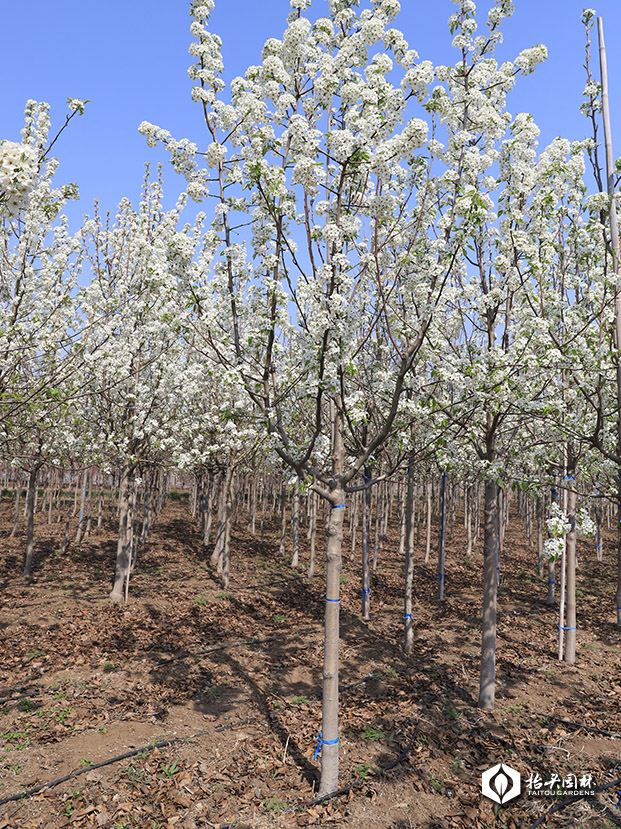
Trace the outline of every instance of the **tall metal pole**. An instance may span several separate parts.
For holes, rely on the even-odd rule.
[[[607,63],[602,18],[597,17],[598,29],[601,87],[602,91],[602,110],[604,133],[606,165],[607,190],[609,197],[609,212],[610,232],[613,255],[613,266],[617,279],[615,287],[615,329],[617,400],[617,455],[621,457],[621,293],[620,246],[615,199],[614,184],[615,171],[612,146],[609,105]],[[618,570],[616,599],[617,613],[617,626],[621,631],[621,465],[618,471],[619,484],[618,497],[619,516],[618,533]]]

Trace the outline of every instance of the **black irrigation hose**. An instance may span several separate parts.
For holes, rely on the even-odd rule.
[[[107,766],[131,757],[146,751],[169,746],[177,743],[190,741],[214,732],[205,730],[186,737],[177,737],[151,744],[113,757],[106,760],[77,769],[64,776],[0,800],[0,806],[10,802],[17,801],[35,794],[45,789],[52,788],[89,771]],[[214,729],[218,733],[255,722],[256,718],[230,724]]]
[[[151,744],[75,770],[64,776],[0,800],[0,806],[27,798],[44,790],[53,788],[87,772],[119,762],[146,751],[169,746],[177,743],[189,741],[213,733],[210,731],[202,731],[186,737],[177,737]],[[353,789],[361,787],[366,782],[363,777],[347,786],[326,795],[319,797],[300,805],[284,811],[283,814],[293,813],[327,801],[347,793]],[[423,707],[415,728],[412,738],[402,753],[392,762],[388,766],[380,768],[377,772],[377,776],[381,776],[394,768],[408,756],[417,737],[423,717],[428,706],[427,702]],[[255,722],[253,718],[219,727],[213,730],[218,733]],[[241,646],[249,642],[226,646],[222,646],[210,650],[221,650],[230,647]],[[367,676],[362,681],[344,687],[349,688],[367,681],[373,677]],[[223,829],[236,826],[236,822],[224,825]],[[272,637],[263,641],[270,641],[277,637]],[[18,699],[21,697],[14,697],[10,699]],[[255,642],[258,640],[249,640]]]
[[[586,798],[589,795],[575,795],[555,805],[546,811],[529,829],[535,829],[541,825],[546,820],[549,815],[559,811],[567,806]],[[619,778],[610,783],[596,787],[594,790],[595,794],[601,792],[621,784],[621,778]],[[615,816],[611,814],[614,819]]]
[[[569,726],[576,729],[583,729],[590,732],[609,737],[621,739],[621,734],[604,730],[581,723],[572,721],[553,715],[537,713],[536,716],[544,717],[555,721],[563,725]]]
[[[340,687],[339,691],[342,692],[353,688],[367,683],[374,679],[380,677],[376,677],[376,672],[371,672],[362,679],[353,683]]]
[[[11,702],[26,698],[42,696],[44,689],[34,689],[33,691],[15,696],[0,699],[0,705]]]

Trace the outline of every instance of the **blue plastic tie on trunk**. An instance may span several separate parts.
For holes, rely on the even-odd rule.
[[[317,761],[316,760],[321,750],[322,745],[331,745],[339,743],[339,739],[337,738],[333,740],[322,740],[322,734],[320,733],[317,738],[317,746],[314,753],[313,757],[313,761]]]
[[[558,626],[559,630],[576,630],[576,627],[572,627],[560,626],[560,625]]]
[[[340,504],[342,505],[331,506],[331,509],[336,509],[345,508],[346,505],[344,504]]]

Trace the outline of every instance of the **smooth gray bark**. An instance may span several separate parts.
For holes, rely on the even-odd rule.
[[[576,492],[572,482],[569,488],[568,495],[568,517],[571,528],[566,537],[566,612],[564,656],[564,661],[570,664],[575,663],[576,649],[576,594],[575,589],[576,565]]]
[[[440,510],[438,540],[438,553],[437,576],[438,581],[437,588],[437,598],[441,600],[444,598],[445,582],[445,545],[446,533],[447,511],[447,474],[443,473],[441,482],[440,499]]]
[[[497,490],[496,482],[487,480],[485,484],[484,497],[484,560],[482,626],[482,638],[479,695],[478,706],[485,710],[493,710],[495,702],[496,646],[497,592],[497,570],[499,554],[499,524]]]
[[[32,466],[29,476],[28,490],[26,504],[27,528],[26,551],[24,574],[25,577],[29,577],[31,572],[32,558],[34,546],[34,527],[35,505],[35,497],[37,489],[37,481],[40,465],[36,464]]]
[[[124,584],[129,570],[131,550],[130,529],[129,525],[130,517],[131,489],[133,473],[133,466],[126,464],[123,469],[121,477],[119,493],[119,517],[116,564],[113,588],[109,596],[110,600],[116,603],[124,602]]]
[[[414,535],[415,531],[414,512],[414,473],[412,460],[408,466],[407,486],[405,505],[405,580],[404,603],[404,653],[411,653],[414,645],[413,610],[412,596],[414,565]]]

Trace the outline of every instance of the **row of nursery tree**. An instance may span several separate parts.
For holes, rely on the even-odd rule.
[[[28,101],[21,141],[0,144],[0,447],[18,496],[20,475],[27,477],[28,573],[32,555],[35,500],[41,483],[47,485],[47,507],[60,503],[67,470],[80,470],[81,499],[113,473],[118,495],[119,540],[112,600],[126,598],[135,549],[162,500],[169,469],[193,472],[206,545],[215,543],[214,562],[228,578],[231,515],[241,489],[247,507],[271,492],[270,508],[290,496],[292,524],[303,514],[312,532],[327,525],[326,554],[325,649],[321,793],[338,787],[338,692],[339,590],[344,524],[355,508],[363,566],[363,615],[368,615],[371,500],[378,534],[394,480],[401,492],[406,646],[411,648],[413,557],[417,524],[430,539],[428,500],[439,498],[441,554],[446,530],[447,478],[462,485],[465,515],[483,534],[484,562],[480,707],[494,707],[496,600],[501,545],[510,490],[523,492],[524,516],[549,558],[548,580],[552,586],[559,556],[567,602],[565,657],[573,662],[575,646],[575,534],[596,532],[611,504],[620,504],[621,430],[621,303],[615,194],[618,179],[610,141],[605,54],[600,21],[600,80],[596,80],[590,52],[594,12],[585,11],[587,80],[583,107],[591,137],[581,140],[556,139],[541,151],[533,116],[505,109],[512,86],[546,57],[545,46],[529,48],[501,63],[495,56],[511,0],[495,0],[480,30],[473,0],[457,0],[449,23],[457,58],[453,67],[422,61],[393,23],[400,9],[397,0],[330,0],[328,16],[319,17],[308,0],[293,0],[283,37],[267,39],[259,64],[225,84],[220,39],[207,28],[214,0],[196,0],[191,7],[193,97],[204,112],[205,134],[199,145],[146,122],[139,126],[149,145],[163,147],[187,185],[174,209],[165,210],[161,178],[147,174],[139,206],[123,200],[114,216],[96,211],[73,233],[63,211],[76,186],[56,186],[48,106]],[[63,131],[87,103],[72,98]],[[617,623],[621,629],[621,577],[616,596]],[[438,594],[442,596],[444,564],[438,556]],[[200,203],[205,212],[188,211],[187,198]]]

